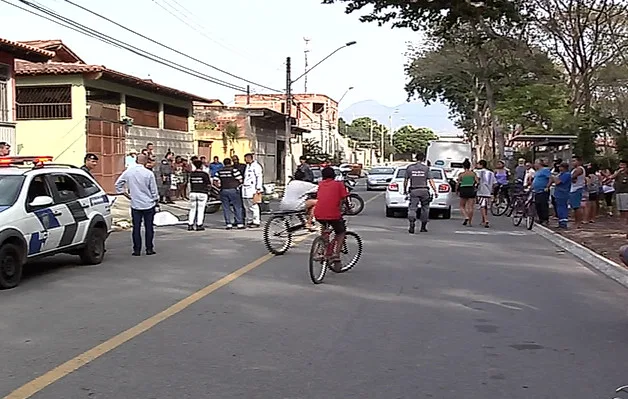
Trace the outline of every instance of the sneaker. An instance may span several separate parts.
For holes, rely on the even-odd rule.
[[[233,227],[233,225],[231,224],[227,224],[226,227],[227,230],[231,230]]]
[[[203,231],[205,230],[204,226],[200,225],[196,227],[196,231]]]
[[[421,226],[420,232],[428,232],[427,227],[426,229],[427,223],[422,223]]]
[[[342,262],[339,260],[334,260],[331,265],[331,268],[334,272],[339,273],[341,272],[342,268]]]
[[[409,234],[414,234],[415,232],[415,222],[410,222],[409,228],[408,230]]]
[[[156,255],[156,252],[153,250],[147,250],[146,253],[146,255],[150,256],[155,255]]]
[[[188,229],[186,230],[190,231],[194,231],[194,226],[192,225],[188,225]]]
[[[245,226],[242,224],[238,224],[237,227],[238,231],[239,230],[245,229]]]

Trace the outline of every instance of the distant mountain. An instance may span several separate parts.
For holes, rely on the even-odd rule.
[[[368,100],[355,103],[340,112],[341,117],[349,123],[353,120],[360,117],[370,117],[387,126],[389,125],[389,115],[393,115],[392,121],[394,130],[405,125],[411,125],[415,127],[427,127],[432,129],[435,133],[443,135],[445,134],[449,135],[462,134],[449,118],[449,110],[444,104],[438,103],[426,107],[420,102],[407,102],[394,107],[389,107],[381,104],[374,100]],[[398,109],[398,113],[392,113]]]

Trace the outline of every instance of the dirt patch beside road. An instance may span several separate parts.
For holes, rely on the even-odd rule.
[[[616,216],[599,216],[595,223],[590,223],[583,225],[581,229],[576,229],[572,220],[568,230],[557,229],[552,221],[551,229],[555,232],[564,236],[596,252],[597,253],[622,265],[624,264],[619,257],[618,251],[621,246],[628,244],[628,240],[626,236],[628,229],[625,224]]]

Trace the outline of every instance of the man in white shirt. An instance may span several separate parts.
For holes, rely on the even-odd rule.
[[[493,188],[497,182],[493,171],[487,169],[487,162],[484,160],[480,160],[477,165],[475,172],[478,177],[479,182],[476,196],[476,200],[482,216],[482,224],[487,228],[489,227],[488,214],[488,209],[490,206],[493,192]]]
[[[242,190],[242,195],[244,202],[246,212],[246,222],[249,227],[260,227],[261,223],[261,218],[259,205],[259,201],[263,192],[263,171],[261,165],[253,159],[253,154],[249,153],[244,156],[246,166]]]
[[[526,162],[526,172],[524,182],[524,188],[526,188],[530,187],[535,176],[535,172],[536,172],[532,164],[533,163],[528,162],[527,164]]]
[[[154,219],[156,211],[156,206],[159,200],[159,196],[156,179],[154,173],[145,166],[149,160],[146,155],[139,155],[137,158],[137,164],[132,166],[125,170],[117,180],[115,184],[116,193],[121,194],[125,193],[125,188],[128,188],[131,199],[132,220],[133,228],[132,236],[133,240],[133,256],[140,256],[142,246],[141,231],[142,222],[144,223],[145,233],[145,237],[146,255],[155,255],[154,246]]]

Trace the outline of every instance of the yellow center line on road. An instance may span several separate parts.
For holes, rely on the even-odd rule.
[[[31,397],[48,386],[58,381],[91,362],[151,329],[161,322],[174,316],[205,297],[265,263],[275,256],[271,254],[267,254],[199,290],[157,314],[150,317],[136,325],[58,366],[25,384],[4,397],[4,399],[25,399]],[[294,240],[294,245],[298,245],[314,234],[310,233]],[[364,203],[368,204],[385,193],[379,193]]]

